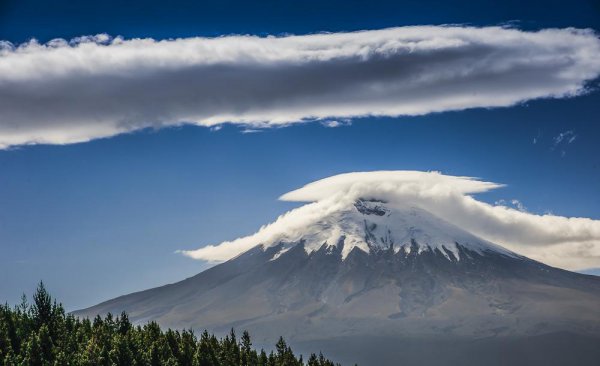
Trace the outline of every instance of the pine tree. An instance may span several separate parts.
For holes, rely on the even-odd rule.
[[[36,329],[38,329],[44,324],[49,324],[51,319],[52,313],[52,299],[41,280],[36,291],[33,296],[34,301],[32,311]]]
[[[194,366],[215,366],[219,365],[219,363],[216,355],[217,351],[213,345],[213,341],[206,330],[202,334],[200,340],[199,345],[194,356]]]
[[[179,364],[182,366],[192,366],[193,364],[194,354],[196,350],[196,338],[194,335],[192,330],[186,331],[184,330],[181,334],[180,340],[179,351]]]
[[[268,362],[267,365],[270,366],[277,366],[277,359],[273,351],[271,351],[268,358]]]
[[[265,349],[261,349],[260,355],[258,359],[258,365],[261,366],[267,366],[268,364],[268,358],[264,350]]]
[[[314,353],[312,353],[309,358],[307,365],[308,366],[319,366],[319,361],[317,357]]]
[[[279,366],[290,366],[297,365],[298,363],[291,349],[287,344],[283,338],[284,337],[280,337],[276,345],[276,352],[277,350],[276,359],[276,364]]]
[[[130,347],[129,342],[127,335],[118,334],[114,337],[113,337],[111,349],[109,355],[111,365],[118,366],[128,366],[134,364],[134,359],[133,354]]]
[[[232,328],[229,335],[225,337],[221,351],[221,366],[236,366],[240,364],[240,350],[234,329]]]
[[[240,348],[241,358],[241,363],[239,363],[243,366],[254,366],[256,365],[251,362],[251,356],[252,352],[251,345],[252,345],[249,333],[246,331],[244,331],[241,338],[241,344]]]
[[[127,313],[123,311],[116,321],[117,330],[119,334],[124,335],[128,333],[132,328],[132,326],[129,320]]]
[[[171,351],[164,337],[160,337],[151,344],[150,350],[150,366],[160,366],[169,362],[177,362]]]

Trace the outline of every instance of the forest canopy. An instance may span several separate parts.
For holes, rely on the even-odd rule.
[[[233,329],[226,337],[219,338],[205,331],[197,337],[192,330],[162,330],[156,322],[149,322],[144,325],[133,325],[125,312],[117,316],[108,313],[104,318],[98,316],[92,320],[78,318],[65,312],[63,306],[50,296],[41,281],[30,303],[23,295],[21,304],[13,307],[7,304],[0,306],[0,365],[9,366],[25,365],[30,366],[95,365],[115,365],[222,366],[338,366],[320,354],[312,354],[305,362],[302,356],[296,356],[283,338],[279,339],[273,351],[257,350],[253,348],[249,333],[245,330],[239,338]]]

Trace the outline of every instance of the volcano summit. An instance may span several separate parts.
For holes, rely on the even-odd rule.
[[[120,297],[78,312],[81,317],[125,311],[138,323],[155,320],[164,326],[226,333],[231,328],[250,330],[259,342],[270,345],[281,334],[299,347],[318,347],[344,361],[370,365],[399,364],[524,365],[593,364],[600,356],[600,278],[552,267],[512,251],[458,225],[466,218],[446,215],[452,203],[460,205],[460,197],[498,187],[492,183],[434,173],[406,172],[394,175],[389,172],[376,172],[361,176],[344,175],[317,182],[283,196],[287,199],[313,202],[289,212],[251,236],[185,253],[196,258],[224,262],[181,282]],[[478,230],[493,236],[494,226]]]

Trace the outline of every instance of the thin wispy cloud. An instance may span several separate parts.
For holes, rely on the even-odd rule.
[[[330,128],[334,128],[352,125],[351,120],[345,120],[330,120],[322,121],[321,124],[326,127]]]
[[[534,145],[538,143],[541,139],[542,135],[541,129],[540,131],[539,129],[535,137],[533,137],[532,142]]]
[[[577,136],[572,130],[568,130],[560,133],[555,137],[554,138],[554,145],[555,147],[559,145],[564,142],[567,144],[571,144],[572,143],[576,140]]]
[[[506,107],[537,98],[563,98],[586,92],[586,81],[596,78],[600,72],[600,41],[591,30],[549,29],[533,32],[500,27],[420,26],[356,32],[277,37],[236,36],[163,40],[111,38],[107,35],[77,38],[69,41],[60,39],[41,44],[33,41],[20,45],[0,42],[0,148],[36,143],[63,144],[87,141],[142,129],[192,124],[211,127],[224,123],[244,124],[253,129],[310,121],[336,121],[366,116],[411,116],[481,107]]]
[[[571,144],[575,142],[578,136],[572,130],[568,130],[560,133],[553,138],[553,145],[552,150],[560,150],[561,157],[564,157],[566,154],[566,147]]]
[[[301,238],[307,225],[313,224],[332,212],[353,203],[358,198],[374,198],[409,206],[415,206],[426,210],[437,216],[482,238],[501,245],[513,251],[548,264],[569,269],[600,267],[600,221],[587,218],[566,217],[550,214],[539,215],[527,212],[526,208],[519,200],[501,201],[494,205],[475,199],[472,194],[485,192],[502,187],[501,184],[482,181],[473,178],[450,176],[434,172],[402,171],[378,171],[342,174],[314,182],[282,196],[283,201],[313,202],[283,214],[274,222],[261,228],[255,234],[181,253],[193,258],[210,261],[221,261],[229,259],[257,245],[271,243],[281,240],[292,242]]]

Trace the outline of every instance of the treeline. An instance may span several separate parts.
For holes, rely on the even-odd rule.
[[[336,366],[321,355],[311,354],[307,362],[303,361],[302,356],[297,357],[281,337],[274,350],[267,354],[264,350],[258,352],[252,348],[250,335],[246,331],[238,338],[233,330],[226,337],[219,339],[205,331],[198,337],[190,330],[176,331],[169,329],[164,333],[156,322],[150,322],[143,326],[133,326],[125,312],[115,317],[109,314],[104,319],[98,316],[92,322],[88,319],[80,319],[66,313],[62,305],[53,300],[44,287],[41,282],[33,297],[33,301],[30,305],[25,297],[20,305],[11,307],[6,304],[0,307],[0,366],[48,366],[79,365],[92,366],[113,365],[224,366],[303,366]]]

